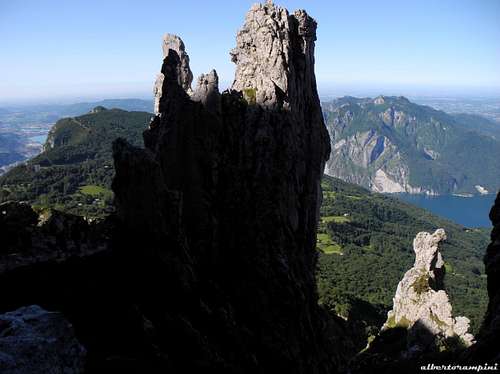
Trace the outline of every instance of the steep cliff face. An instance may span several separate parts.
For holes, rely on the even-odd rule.
[[[496,201],[490,213],[490,218],[493,225],[493,229],[491,233],[491,244],[488,246],[484,260],[485,261],[488,286],[489,303],[487,312],[478,338],[478,342],[465,354],[465,361],[471,361],[482,362],[486,361],[491,362],[500,362],[500,261],[500,192],[497,196]]]
[[[315,234],[321,197],[320,178],[329,153],[328,135],[322,117],[314,75],[314,48],[316,22],[302,10],[291,14],[269,2],[252,7],[237,37],[237,47],[230,53],[236,65],[236,76],[231,90],[219,94],[217,74],[213,71],[200,77],[196,88],[191,88],[192,75],[184,45],[178,37],[167,35],[164,40],[164,62],[155,87],[157,113],[144,135],[146,150],[135,148],[122,141],[114,143],[116,177],[113,184],[120,228],[115,238],[115,250],[128,277],[128,287],[155,338],[161,364],[175,371],[259,373],[279,372],[298,373],[333,373],[341,363],[343,347],[339,344],[334,350],[337,326],[329,321],[318,306],[315,284]]]

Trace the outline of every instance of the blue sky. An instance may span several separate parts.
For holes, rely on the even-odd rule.
[[[114,97],[148,97],[161,63],[161,37],[165,32],[176,33],[183,38],[191,58],[194,76],[214,68],[225,83],[232,81],[234,69],[228,54],[235,42],[235,33],[242,24],[245,13],[255,1],[239,0],[126,1],[110,0],[32,0],[16,1],[0,0],[0,101],[31,100],[43,101]],[[316,62],[317,79],[322,93],[391,93],[398,94],[448,92],[500,93],[500,0],[320,0],[283,0],[274,2],[291,10],[304,7],[319,22]]]

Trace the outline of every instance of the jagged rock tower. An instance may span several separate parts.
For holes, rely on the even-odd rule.
[[[407,271],[398,285],[395,297],[393,299],[393,309],[388,312],[388,319],[381,330],[385,330],[395,327],[403,327],[409,329],[408,346],[408,355],[414,356],[434,350],[437,344],[443,343],[447,339],[459,338],[459,344],[469,346],[473,343],[474,337],[468,331],[470,320],[465,317],[452,317],[452,308],[447,295],[443,288],[443,281],[445,269],[444,264],[439,248],[439,243],[447,238],[444,229],[437,229],[433,235],[426,232],[419,232],[413,242],[416,259],[413,267]]]
[[[115,236],[115,250],[129,279],[128,288],[147,324],[159,364],[176,372],[257,373],[334,373],[342,358],[342,345],[335,346],[335,335],[326,331],[335,328],[318,306],[315,282],[315,234],[321,200],[320,180],[329,152],[328,135],[323,121],[314,74],[314,44],[316,37],[316,23],[304,10],[290,14],[284,9],[268,3],[251,7],[231,55],[236,65],[236,76],[231,90],[220,94],[215,70],[201,76],[193,90],[188,56],[181,38],[167,34],[163,41],[164,62],[155,86],[155,116],[144,136],[146,150],[134,148],[121,139],[114,144],[116,175],[113,185],[120,229]]]

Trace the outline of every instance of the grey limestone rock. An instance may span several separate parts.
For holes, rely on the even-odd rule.
[[[178,36],[166,33],[163,38],[162,47],[164,60],[173,54],[179,61],[175,65],[176,72],[175,77],[179,86],[183,88],[189,95],[192,91],[191,87],[193,76],[189,64],[189,57],[185,50],[185,47],[183,42]],[[161,112],[160,107],[160,103],[163,93],[163,89],[165,74],[171,76],[175,75],[162,69],[156,80],[153,91],[155,99],[154,102],[154,113],[157,114]]]
[[[59,312],[49,312],[35,305],[23,307],[11,312],[0,315],[0,372],[4,374],[74,374],[83,373],[84,369],[86,351],[80,344],[76,338],[71,324]]]
[[[198,78],[197,85],[194,91],[191,96],[193,101],[197,101],[202,103],[206,109],[215,113],[220,112],[220,95],[218,86],[219,82],[218,76],[215,70],[211,70],[208,74],[203,74]]]
[[[270,2],[263,4],[255,4],[247,14],[244,25],[237,35],[237,45],[231,52],[232,61],[237,64],[235,79],[231,89],[243,92],[250,101],[269,107],[281,107],[297,106],[304,102],[303,89],[315,85],[313,69],[314,63],[314,42],[316,38],[316,22],[302,10],[298,10],[291,16],[286,9],[277,6]],[[313,94],[310,90],[305,94]]]
[[[432,234],[425,232],[418,233],[413,244],[416,257],[414,265],[411,269],[407,271],[398,286],[393,302],[393,309],[388,312],[388,319],[381,330],[385,330],[395,327],[404,327],[409,329],[409,351],[413,354],[432,351],[435,345],[446,339],[458,337],[464,346],[469,346],[474,342],[474,338],[468,331],[470,320],[465,317],[452,317],[452,308],[443,284],[444,272],[444,262],[438,246],[446,237],[444,229],[438,229]]]

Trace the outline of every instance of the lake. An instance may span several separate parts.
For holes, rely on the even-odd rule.
[[[491,222],[488,217],[490,209],[493,205],[496,195],[493,194],[469,197],[462,197],[450,195],[437,196],[433,196],[410,194],[394,194],[394,196],[404,201],[428,210],[435,214],[449,219],[464,226],[473,228],[478,227],[491,227]]]

